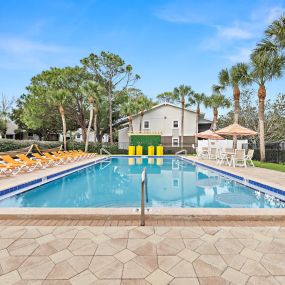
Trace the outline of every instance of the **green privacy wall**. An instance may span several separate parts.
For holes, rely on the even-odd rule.
[[[143,154],[147,154],[147,147],[150,146],[157,146],[161,144],[161,136],[159,135],[131,135],[130,138],[130,145],[136,146],[139,145],[143,146]]]

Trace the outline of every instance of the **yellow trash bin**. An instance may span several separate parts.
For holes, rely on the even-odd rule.
[[[154,154],[154,146],[148,146],[148,154],[149,156],[153,156]]]
[[[161,156],[163,155],[163,146],[157,146],[157,148],[156,155]]]
[[[128,149],[128,155],[135,155],[135,146],[129,146]]]
[[[143,153],[143,147],[141,146],[136,146],[136,155],[142,155]]]

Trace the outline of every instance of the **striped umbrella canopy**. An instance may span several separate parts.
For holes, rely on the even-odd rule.
[[[204,139],[217,140],[224,140],[224,138],[220,136],[221,135],[214,133],[212,130],[209,130],[195,134],[196,137]]]
[[[226,127],[215,132],[216,134],[220,135],[237,136],[252,136],[257,135],[257,132],[254,131],[250,129],[244,127],[238,124],[233,124]]]

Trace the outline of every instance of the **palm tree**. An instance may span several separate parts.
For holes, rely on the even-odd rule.
[[[219,74],[219,81],[220,85],[224,88],[228,86],[232,87],[233,91],[234,105],[234,123],[238,123],[239,119],[240,91],[240,86],[243,86],[249,83],[248,72],[248,65],[244,63],[239,63],[233,66],[232,66],[230,70],[226,69],[221,70]]]
[[[85,148],[85,152],[87,152],[88,151],[89,141],[93,117],[94,117],[94,142],[95,141],[97,130],[96,132],[97,124],[98,104],[99,98],[98,98],[102,92],[102,87],[97,83],[92,82],[94,81],[88,81],[85,85],[81,87],[82,92],[85,96],[88,102],[89,106],[89,121],[86,135]],[[94,103],[96,102],[95,106],[96,106],[94,109]],[[97,115],[95,116],[94,116],[94,112]],[[95,112],[94,111],[95,108]]]
[[[172,92],[166,91],[168,92],[164,92],[156,96],[157,100],[162,103],[166,103],[165,102],[169,103],[173,103],[175,102],[175,98],[173,96],[173,92]]]
[[[140,110],[140,122],[139,131],[142,132],[142,124],[143,118],[145,111],[153,107],[154,103],[144,95],[139,95],[141,96],[136,97],[133,104],[136,106],[133,110],[136,111],[136,109]]]
[[[260,157],[261,161],[265,161],[265,148],[264,125],[264,114],[266,94],[266,90],[265,83],[275,78],[279,78],[282,76],[282,72],[285,65],[285,57],[280,52],[276,51],[266,51],[262,49],[257,48],[251,55],[251,70],[249,76],[253,82],[254,82],[259,86],[258,91],[259,109],[258,113],[259,123],[259,128],[260,150]]]
[[[204,104],[206,108],[212,108],[213,110],[213,120],[211,128],[211,130],[215,131],[217,129],[218,115],[219,108],[229,108],[231,105],[230,101],[223,95],[220,92],[220,91],[222,87],[218,85],[214,85],[212,89],[214,94],[209,97],[206,97],[204,101]]]
[[[249,83],[248,72],[248,65],[244,63],[239,63],[233,66],[232,66],[230,70],[226,69],[221,70],[219,74],[219,82],[223,89],[227,87],[228,86],[232,87],[233,91],[234,107],[234,123],[238,124],[239,120],[240,98],[240,85],[243,86]],[[238,145],[237,144],[237,138],[238,137],[234,136],[234,146]]]
[[[134,104],[131,99],[128,99],[122,107],[122,112],[123,114],[128,116],[129,124],[129,132],[132,133],[133,131],[133,126],[132,121],[133,123],[132,117],[132,113],[135,113],[134,106]]]
[[[275,52],[279,50],[285,49],[285,15],[282,15],[280,18],[272,22],[269,26],[265,31],[265,39],[262,40],[257,46],[256,50],[261,50],[269,52]]]
[[[203,93],[198,93],[194,92],[193,94],[193,98],[190,98],[190,105],[196,105],[196,133],[198,133],[199,129],[198,130],[199,122],[199,118],[201,113],[200,111],[200,107],[202,103],[204,103],[206,95]],[[195,143],[197,146],[198,140],[198,139],[195,135]]]
[[[181,148],[183,148],[184,140],[184,120],[185,102],[185,98],[190,99],[193,93],[193,92],[190,86],[183,85],[179,85],[181,86],[174,88],[173,93],[174,100],[181,102]]]
[[[68,149],[67,148],[67,140],[66,135],[67,129],[66,124],[65,111],[64,107],[69,100],[70,102],[70,94],[67,90],[63,89],[56,89],[58,90],[53,90],[49,92],[48,96],[49,100],[53,102],[59,109],[59,112],[61,116],[63,132],[63,142],[64,150]]]

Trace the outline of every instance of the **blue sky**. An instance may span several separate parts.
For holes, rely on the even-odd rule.
[[[214,0],[67,0],[28,0],[22,1],[14,0],[6,1],[2,0],[0,14],[0,91],[11,97],[17,97],[23,93],[32,76],[52,66],[60,67],[79,64],[79,60],[92,52],[97,53],[104,50],[119,54],[126,62],[132,64],[135,72],[141,74],[141,79],[136,85],[148,96],[154,98],[158,94],[181,84],[190,85],[195,91],[210,94],[212,84],[217,83],[217,75],[221,68],[229,67],[238,61],[247,61],[251,50],[262,36],[263,31],[270,22],[280,16],[285,10],[285,1],[273,0]],[[284,92],[284,78],[268,84],[268,97],[274,98],[278,92]],[[231,90],[227,90],[226,95],[231,96]],[[207,110],[207,116],[211,118],[211,112]]]

